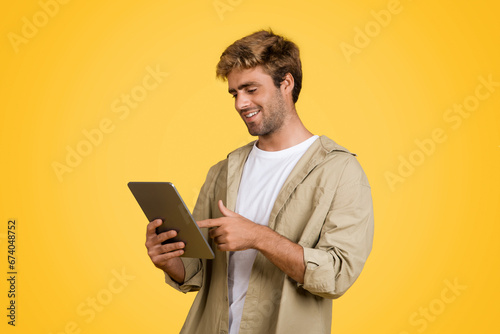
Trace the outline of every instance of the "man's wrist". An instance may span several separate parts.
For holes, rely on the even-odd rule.
[[[271,229],[269,227],[257,224],[256,228],[257,228],[255,235],[254,247],[253,248],[259,251],[266,251],[269,245],[272,244],[273,236],[277,236],[278,234]]]
[[[162,269],[170,278],[176,282],[181,285],[184,283],[185,279],[185,269],[181,259],[179,258],[174,258]]]

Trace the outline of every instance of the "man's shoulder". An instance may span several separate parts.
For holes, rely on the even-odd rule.
[[[328,137],[324,135],[323,135],[318,138],[319,144],[323,150],[327,153],[338,152],[343,152],[353,156],[356,156],[356,154],[351,152],[346,148],[340,145],[333,140]]]
[[[332,168],[337,169],[344,165],[357,160],[356,154],[350,151],[333,140],[326,136],[322,135],[316,140],[303,157],[303,159],[308,161],[309,165],[313,166],[316,168]]]
[[[316,167],[319,170],[321,170],[323,175],[332,177],[332,180],[336,178],[332,176],[342,177],[344,183],[354,183],[358,182],[362,184],[369,185],[366,175],[357,158],[357,155],[346,148],[336,143],[336,142],[325,136],[321,136],[319,139],[323,158]]]

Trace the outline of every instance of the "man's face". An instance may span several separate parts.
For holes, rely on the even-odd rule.
[[[254,68],[239,70],[236,69],[231,71],[227,78],[228,80],[229,92],[235,99],[235,107],[244,121],[250,134],[254,136],[266,136],[280,129],[284,123],[287,115],[286,105],[281,91],[274,84],[270,75],[266,74],[260,66]]]

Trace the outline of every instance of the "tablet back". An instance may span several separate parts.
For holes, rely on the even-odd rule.
[[[163,220],[163,224],[157,228],[157,233],[161,233],[172,229],[178,232],[177,236],[164,242],[165,243],[183,241],[185,244],[185,251],[182,257],[201,258],[214,259],[214,254],[208,243],[182,199],[173,184],[169,182],[129,182],[128,186],[145,214],[149,222],[158,218]]]

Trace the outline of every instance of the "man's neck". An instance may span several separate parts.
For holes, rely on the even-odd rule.
[[[289,148],[302,142],[314,135],[311,132],[307,130],[296,113],[288,119],[279,130],[264,136],[259,136],[257,144],[258,148],[265,151],[277,151]]]

